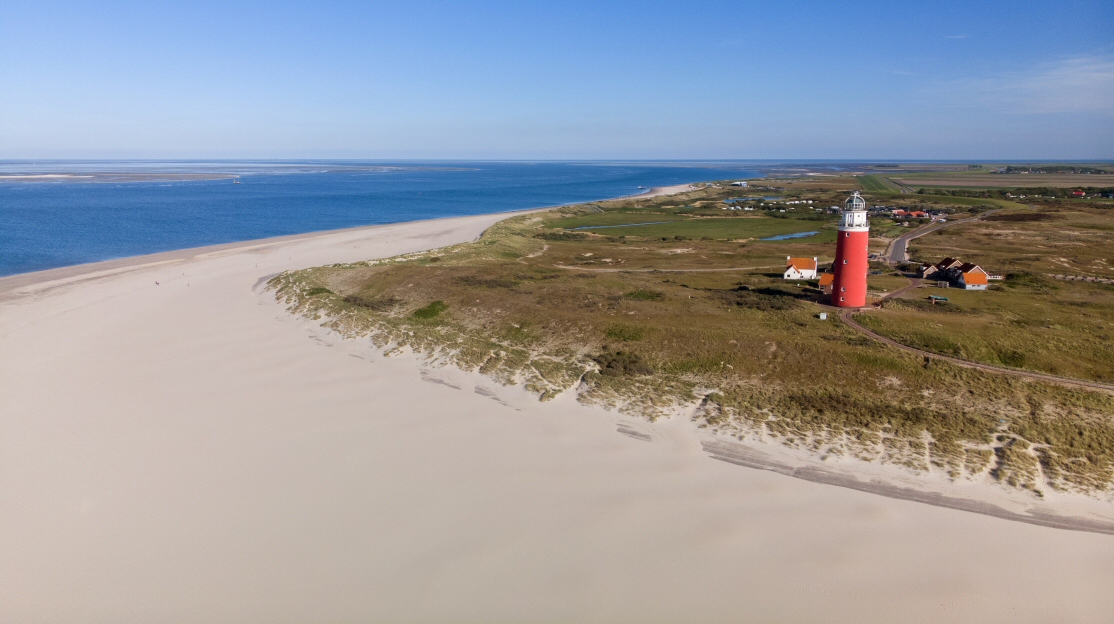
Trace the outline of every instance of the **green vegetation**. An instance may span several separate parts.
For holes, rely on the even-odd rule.
[[[807,207],[781,213],[757,211],[724,216],[721,205],[739,191],[714,186],[677,196],[593,203],[509,218],[490,228],[478,241],[390,259],[286,272],[270,282],[295,313],[328,319],[329,326],[348,336],[368,336],[382,349],[409,347],[510,384],[521,384],[544,400],[574,389],[578,400],[644,416],[682,415],[723,436],[763,435],[828,456],[848,455],[943,472],[955,479],[991,477],[1030,490],[1109,491],[1114,474],[1114,395],[1001,375],[913,355],[870,340],[833,318],[818,320],[820,292],[811,284],[786,283],[780,276],[787,255],[831,261],[835,246],[824,236],[760,243],[753,239],[775,232],[832,231],[832,220]],[[1009,275],[1001,287],[985,292],[919,290],[856,318],[878,332],[934,352],[1091,379],[1114,379],[1110,326],[1114,288],[1097,284],[1055,281],[1046,273],[1084,270],[1107,276],[1114,212],[1098,207],[1072,213],[1053,206],[1054,220],[982,221],[942,229],[912,245],[917,261],[955,255]],[[838,204],[859,181],[849,178],[770,181],[787,200],[812,199],[816,207]],[[888,269],[871,279],[871,288],[891,292],[909,282]],[[938,196],[939,205],[960,213],[983,200]],[[583,223],[617,224],[668,221],[660,225],[569,231]],[[950,301],[932,306],[927,292],[946,294]],[[867,194],[869,202],[892,197]]]
[[[865,191],[880,192],[895,192],[900,193],[902,189],[896,184],[887,178],[876,174],[872,174],[857,177],[859,182]]]
[[[429,320],[436,319],[443,312],[448,309],[448,305],[442,301],[438,300],[414,311],[411,315],[414,319],[425,320]]]
[[[664,297],[664,293],[658,291],[639,289],[626,293],[624,296],[631,299],[646,301],[651,301],[658,300]]]
[[[1114,215],[1105,209],[1080,207],[1075,210],[1033,211],[995,214],[983,220],[956,225],[915,241],[911,248],[913,259],[926,263],[950,256],[979,264],[992,273],[1004,274],[1006,279],[985,292],[934,289],[917,291],[918,300],[887,301],[886,313],[859,315],[862,323],[881,334],[907,344],[976,361],[1096,381],[1114,382],[1114,287],[1098,283],[1056,281],[1049,275],[1062,274],[1114,278],[1109,249],[1114,248],[1114,230],[1103,228],[1114,224]],[[932,305],[926,301],[929,293],[948,296],[948,305]]]
[[[644,335],[643,330],[637,326],[623,325],[615,325],[606,329],[604,333],[606,338],[623,342],[633,342],[641,340]]]
[[[632,225],[625,227],[618,225],[592,230],[594,233],[611,236],[632,236],[654,238],[664,237],[669,238],[683,237],[679,240],[705,237],[723,240],[759,238],[810,231],[819,231],[823,223],[801,218],[806,216],[814,217],[816,213],[805,215],[804,210],[799,208],[802,216],[797,218],[780,218],[761,216],[671,218],[666,216],[654,217],[642,222],[649,225]],[[603,221],[603,215],[587,215],[580,218],[561,219],[567,228],[586,227],[580,223],[592,223]],[[623,217],[609,220],[631,223],[640,222],[627,215],[606,215],[612,217]],[[834,241],[834,232],[829,228],[825,242]]]

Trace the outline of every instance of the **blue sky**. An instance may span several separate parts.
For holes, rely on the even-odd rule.
[[[814,159],[1112,159],[1114,151],[1114,2],[783,2],[383,3],[347,2],[280,3],[22,2],[5,0],[0,19],[0,158],[143,158]]]

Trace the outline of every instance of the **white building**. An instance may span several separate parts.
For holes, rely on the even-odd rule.
[[[817,278],[818,270],[818,262],[817,258],[793,258],[787,256],[787,264],[783,279],[790,280],[809,280]]]
[[[746,187],[747,187],[747,182],[743,181],[742,181],[731,182],[731,186]]]

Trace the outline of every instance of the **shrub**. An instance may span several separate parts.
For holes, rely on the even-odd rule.
[[[305,295],[310,297],[325,294],[333,294],[331,290],[325,287],[314,287],[305,292]]]
[[[1011,222],[1025,222],[1048,221],[1056,219],[1055,215],[1047,213],[1010,213],[1008,214],[997,214],[986,217],[984,220],[988,221]]]
[[[1013,288],[1028,288],[1036,290],[1055,288],[1054,284],[1046,278],[1037,274],[1026,272],[1016,272],[1007,274],[1005,281],[1006,285]]]
[[[402,300],[393,296],[381,296],[377,297],[364,294],[353,294],[344,297],[344,302],[378,312],[382,312],[390,309],[400,304]]]
[[[769,287],[754,289],[744,285],[732,290],[715,291],[715,296],[727,303],[744,308],[765,311],[778,311],[794,309],[799,305],[796,299],[807,297],[800,293],[792,293]]]
[[[962,347],[958,344],[946,337],[929,334],[916,333],[912,335],[908,342],[910,345],[921,349],[951,356],[962,357],[963,353]]]
[[[577,232],[559,231],[553,231],[549,232],[541,232],[534,235],[534,238],[550,241],[582,241],[588,238],[587,234]]]
[[[613,377],[640,375],[649,375],[654,372],[652,368],[644,362],[637,353],[619,350],[611,352],[606,351],[592,358],[600,367],[600,374]]]
[[[416,319],[423,320],[430,320],[436,318],[449,307],[445,302],[438,300],[414,311],[411,316]]]
[[[605,330],[605,336],[611,339],[624,342],[631,342],[641,340],[643,336],[643,330],[638,327],[622,325],[614,325]]]
[[[647,301],[658,300],[664,298],[664,293],[657,291],[643,289],[639,288],[639,289],[626,293],[624,297],[631,299]]]
[[[926,299],[902,299],[895,298],[884,300],[881,305],[884,309],[911,310],[926,312],[955,313],[963,312],[962,308],[950,302],[938,302],[934,303],[930,300]]]
[[[997,356],[1000,362],[1005,365],[1018,368],[1023,367],[1026,361],[1026,355],[1022,352],[1014,350],[1002,350],[997,352]]]
[[[487,278],[475,275],[458,276],[455,281],[463,286],[476,287],[503,288],[512,288],[518,285],[516,281],[511,279],[499,277],[495,278]]]

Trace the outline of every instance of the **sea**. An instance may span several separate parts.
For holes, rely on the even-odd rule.
[[[231,161],[209,162],[52,162],[4,161],[0,163],[0,276],[193,247],[358,226],[531,209],[639,194],[651,188],[692,182],[763,177],[753,164],[737,162],[708,163],[612,162],[371,162],[347,161],[261,162]],[[77,177],[32,177],[47,174]]]

